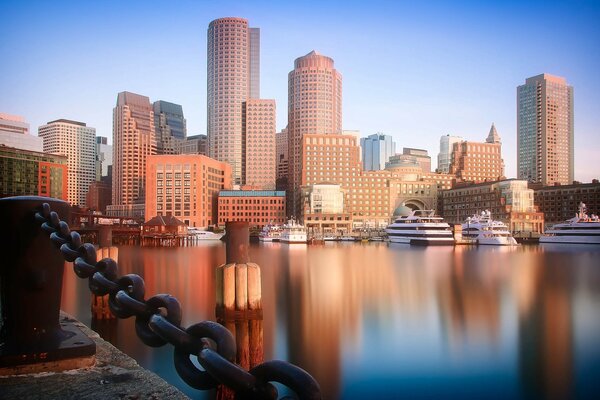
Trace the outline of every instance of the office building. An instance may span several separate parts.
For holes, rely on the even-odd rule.
[[[110,183],[101,181],[94,181],[90,186],[88,192],[86,196],[86,205],[88,209],[94,211],[98,211],[102,213],[106,213],[107,206],[111,205],[112,195],[112,187]]]
[[[485,210],[489,210],[494,220],[498,220],[507,224],[511,232],[523,234],[542,233],[544,228],[544,214],[538,211],[534,203],[534,191],[528,188],[528,183],[524,180],[509,179],[500,181],[475,184],[463,184],[442,192],[442,207],[441,214],[449,224],[462,224],[470,217]]]
[[[437,172],[446,174],[450,172],[451,155],[452,153],[454,143],[462,142],[463,138],[459,136],[455,136],[445,135],[440,138],[440,151],[438,154],[438,163]]]
[[[535,203],[539,207],[539,211],[544,213],[545,223],[551,225],[573,218],[578,211],[580,203],[584,203],[586,207],[588,215],[600,215],[600,182],[595,179],[590,183],[577,183],[569,185],[533,186]]]
[[[378,133],[377,134],[371,135],[365,138],[361,138],[360,142],[362,153],[363,170],[367,171],[370,170],[383,170],[390,157],[396,154],[396,145],[391,136]]]
[[[286,127],[279,132],[275,135],[276,139],[276,190],[287,190],[288,168],[288,132]]]
[[[261,227],[268,224],[283,225],[286,221],[286,204],[285,192],[281,191],[261,190],[227,190],[219,192],[218,205],[218,225],[224,227],[228,221],[243,221],[248,222],[250,227]]]
[[[565,78],[555,76],[547,74],[542,74],[527,79],[524,85],[518,86],[517,91],[517,175],[518,179],[524,179],[532,183],[539,183],[543,185],[553,185],[554,183],[569,184],[573,183],[574,177],[574,128],[573,87],[567,84]]]
[[[414,158],[420,166],[424,173],[431,173],[431,158],[428,154],[427,150],[422,149],[410,148],[403,148],[403,152],[402,154],[410,157],[414,157]]]
[[[242,104],[242,113],[243,141],[242,152],[243,156],[242,161],[242,184],[247,185],[266,190],[274,190],[276,181],[276,151],[275,134],[276,128],[275,101],[263,99],[249,99]]]
[[[160,100],[153,103],[154,121],[155,132],[156,138],[157,154],[177,154],[178,144],[187,138],[186,120],[183,114],[183,110],[181,105]]]
[[[294,69],[288,75],[288,126],[289,144],[288,155],[289,159],[288,190],[288,211],[293,215],[299,215],[301,211],[300,202],[300,186],[302,186],[302,176],[304,169],[302,148],[304,135],[311,134],[340,134],[342,130],[342,76],[334,67],[334,62],[332,58],[322,55],[315,51],[311,51],[307,55],[297,58],[294,63]]]
[[[23,117],[19,116],[2,113],[0,113],[0,145],[25,150],[39,152],[43,152],[43,140],[39,137],[31,135],[29,131],[29,124],[25,121]]]
[[[207,155],[207,135],[195,135],[189,136],[185,140],[177,142],[176,154],[192,154]]]
[[[106,137],[98,136],[96,138],[96,180],[99,181],[104,177],[112,181],[112,169],[113,149],[112,145],[108,145],[108,141]]]
[[[501,145],[500,138],[493,123],[485,142],[478,142],[464,141],[454,143],[451,158],[450,173],[456,175],[457,180],[477,183],[487,181],[496,181],[504,178],[504,163],[501,153]]]
[[[148,97],[128,92],[120,92],[117,97],[117,103],[113,111],[113,170],[112,193],[112,205],[119,206],[144,205],[146,164],[148,156],[156,154],[156,145],[153,108]],[[117,213],[130,208],[114,208]],[[136,215],[140,214],[139,210],[135,210]]]
[[[86,195],[91,183],[96,180],[96,128],[88,127],[85,123],[64,119],[58,119],[39,127],[37,135],[43,139],[43,150],[47,153],[67,156],[68,164],[68,200],[72,205],[85,206],[86,202]]]
[[[231,189],[231,170],[229,165],[202,155],[193,155],[154,155],[148,157],[146,173],[147,179],[145,202],[145,219],[147,220],[156,216],[173,216],[182,221],[188,226],[205,228],[218,223],[218,193],[223,190]]]
[[[229,163],[232,167],[233,179],[234,184],[242,184],[242,161],[243,157],[242,120],[242,103],[251,98],[260,98],[259,86],[260,30],[256,28],[249,28],[247,19],[227,17],[214,20],[209,25],[207,43],[207,126],[209,156],[218,160]]]
[[[0,146],[0,192],[0,197],[21,196],[30,196],[34,195],[68,200],[68,175],[67,156],[50,154],[14,148],[6,146]]]

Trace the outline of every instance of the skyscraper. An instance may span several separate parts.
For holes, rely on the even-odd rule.
[[[526,79],[525,85],[517,86],[517,172],[518,178],[545,185],[551,185],[555,183],[568,184],[572,183],[574,179],[574,126],[573,87],[567,84],[565,78],[544,74]]]
[[[242,181],[244,185],[249,185],[259,189],[271,190],[275,189],[276,177],[276,152],[275,133],[276,129],[275,104],[275,100],[261,99],[249,99],[243,103],[243,111],[242,115],[243,125],[243,138]]]
[[[183,114],[183,110],[181,105],[160,100],[153,103],[154,121],[156,136],[157,154],[177,154],[178,144],[180,144],[176,142],[185,140],[187,135],[186,125],[186,121]]]
[[[256,28],[249,28],[247,19],[232,17],[227,17],[214,20],[210,24],[208,29],[207,46],[207,129],[209,156],[218,160],[227,162],[232,166],[233,180],[234,184],[242,184],[242,103],[250,98],[256,98],[260,96],[259,88],[260,84],[259,71],[260,41],[260,30]]]
[[[311,51],[307,55],[297,58],[294,63],[294,69],[288,75],[288,125],[289,145],[288,211],[293,215],[300,215],[300,186],[304,184],[302,180],[303,165],[302,144],[302,139],[305,134],[340,134],[342,127],[342,76],[334,67],[334,61],[329,57],[324,56],[315,51]]]
[[[449,173],[451,160],[451,155],[453,148],[453,144],[463,141],[463,137],[446,135],[440,138],[440,151],[438,154],[438,163],[437,172],[442,173]]]
[[[504,163],[501,153],[501,140],[493,123],[485,142],[486,143],[478,142],[465,141],[454,143],[451,154],[450,173],[455,174],[457,179],[477,183],[487,181],[494,181],[502,179],[504,175]]]
[[[148,156],[156,154],[156,146],[153,109],[148,97],[128,92],[122,92],[118,94],[116,106],[113,110],[113,182],[112,201],[113,205],[120,205],[129,206],[135,204],[144,204],[145,186],[146,162]]]
[[[362,151],[363,170],[380,170],[385,169],[385,164],[391,156],[395,155],[396,149],[396,145],[393,140],[392,136],[379,133],[360,139],[360,143]]]
[[[104,177],[108,177],[112,180],[113,149],[113,145],[108,145],[108,141],[106,137],[100,136],[96,136],[96,180],[99,181]]]
[[[43,150],[47,153],[67,156],[68,176],[67,180],[68,194],[68,201],[73,205],[84,206],[86,202],[86,195],[90,185],[96,178],[96,143],[95,128],[87,127],[85,123],[63,119],[58,119],[39,127],[38,134],[43,140]]]

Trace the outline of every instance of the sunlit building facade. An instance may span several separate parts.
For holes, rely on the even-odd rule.
[[[92,182],[96,181],[96,130],[92,127],[88,127],[85,123],[63,119],[58,119],[39,127],[37,135],[43,139],[44,152],[54,154],[66,156],[68,165],[68,203],[79,206],[85,206],[87,193]]]
[[[454,143],[451,155],[450,173],[456,175],[457,180],[476,183],[487,181],[495,181],[504,178],[504,163],[501,153],[501,141],[493,123],[485,142],[479,142],[463,141]]]
[[[19,149],[39,152],[43,152],[43,142],[42,138],[30,134],[29,125],[23,117],[4,113],[0,113],[0,145],[2,145]]]
[[[260,190],[226,190],[219,193],[218,202],[218,225],[224,227],[228,221],[243,221],[248,222],[250,227],[261,227],[268,224],[283,225],[286,221],[286,200],[284,191]]]
[[[266,190],[274,190],[276,182],[276,141],[275,137],[276,127],[276,109],[274,100],[262,99],[249,99],[243,103],[242,108],[243,135],[242,184],[251,186]]]
[[[574,177],[574,128],[573,87],[567,84],[565,78],[546,74],[542,74],[527,79],[524,85],[518,86],[517,91],[517,177],[533,183],[539,183],[543,185],[553,185],[554,183],[569,184],[573,183]]]

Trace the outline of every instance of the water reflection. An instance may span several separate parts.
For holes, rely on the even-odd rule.
[[[265,359],[286,359],[309,371],[321,384],[325,399],[458,397],[463,398],[592,398],[600,363],[600,317],[597,312],[600,300],[599,248],[523,246],[506,248],[461,246],[457,247],[421,248],[381,243],[329,243],[323,246],[294,246],[274,243],[250,246],[250,259],[262,267],[263,316],[262,337]],[[214,289],[215,267],[224,262],[224,247],[218,245],[173,249],[123,248],[120,253],[121,273],[138,273],[146,278],[147,296],[157,293],[172,293],[183,303],[184,325],[206,319],[214,320],[215,293]],[[172,351],[167,347],[156,350],[145,347],[133,334],[132,320],[125,320],[103,330],[105,335],[140,362],[196,398],[213,398],[215,393],[198,393],[181,382],[171,366]],[[66,274],[62,308],[89,322],[89,290],[70,273]]]

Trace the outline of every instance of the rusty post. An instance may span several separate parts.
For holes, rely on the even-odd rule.
[[[226,223],[226,236],[227,240],[226,251],[226,263],[246,264],[248,261],[249,233],[249,226],[248,222],[236,221]]]
[[[54,211],[58,212],[62,219],[69,220],[70,207],[68,203],[60,200],[34,196],[0,198],[0,220],[2,224],[0,231],[0,242],[7,251],[3,253],[3,258],[0,268],[0,311],[1,317],[0,344],[0,367],[10,367],[18,365],[53,361],[79,357],[87,357],[95,355],[95,344],[73,325],[59,319],[63,274],[65,262],[60,250],[56,248],[35,217],[36,210],[41,210],[42,203],[49,203]]]

